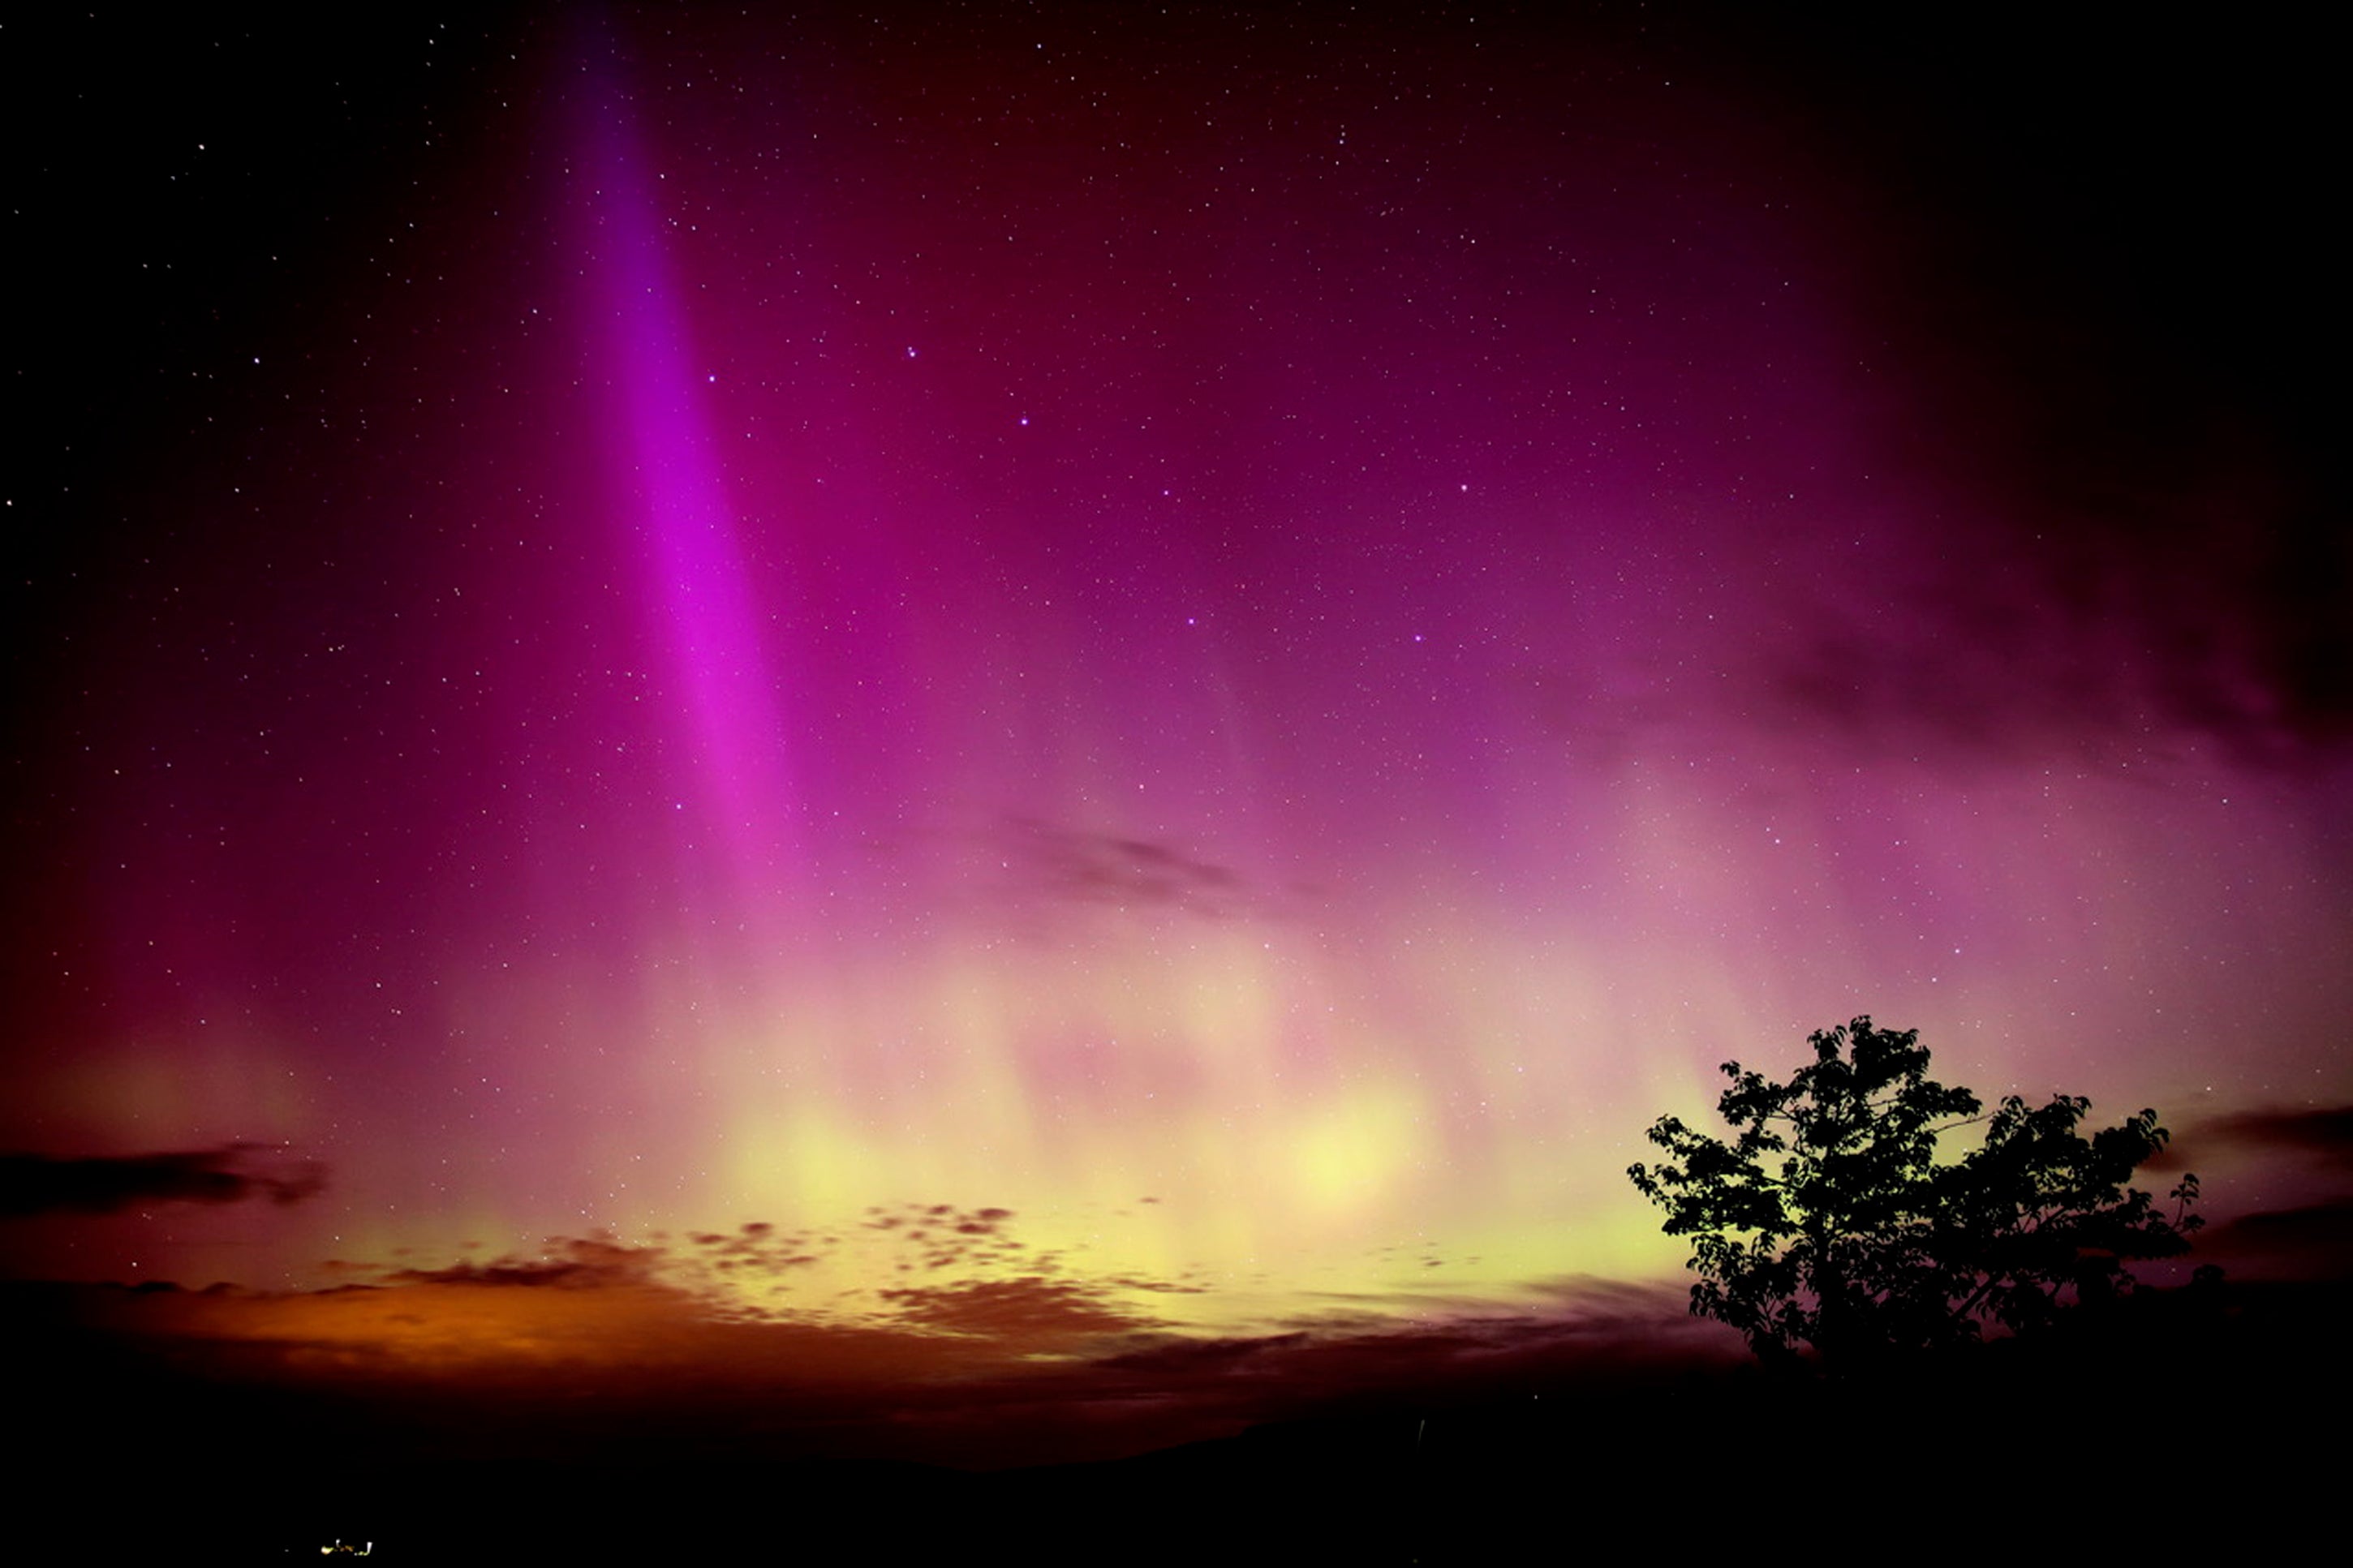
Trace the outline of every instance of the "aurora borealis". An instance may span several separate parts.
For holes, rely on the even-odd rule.
[[[1675,1295],[1683,1255],[1623,1177],[1660,1111],[1703,1119],[1729,1057],[1770,1070],[1855,1013],[1921,1030],[1947,1082],[2163,1112],[2234,1268],[2329,1273],[2353,1082],[2348,555],[2305,386],[2319,280],[2295,92],[2247,86],[2253,42],[1926,37],[1603,6],[1569,22],[1525,7],[523,8],[459,24],[407,13],[302,43],[210,18],[124,39],[102,17],[54,24],[18,221],[48,233],[11,491],[12,1069],[0,1148],[17,1153],[0,1261],[16,1279],[237,1288],[140,1308],[310,1366],[496,1378],[549,1357],[659,1370],[763,1365],[921,1386],[958,1358],[1056,1373],[1261,1338],[1299,1357],[1396,1336],[1609,1318]],[[2155,85],[2200,50],[2218,89],[2197,108]]]

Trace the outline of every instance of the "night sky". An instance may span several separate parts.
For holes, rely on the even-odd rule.
[[[1239,1429],[1261,1382],[1477,1381],[1558,1358],[1737,1354],[1717,1329],[1680,1321],[1683,1256],[1623,1175],[1660,1112],[1705,1121],[1728,1058],[1776,1072],[1853,1014],[1921,1031],[1945,1082],[2159,1113],[2209,1196],[2211,1257],[2251,1280],[2344,1274],[2353,1099],[2353,572],[2333,472],[2339,354],[2317,40],[1970,12],[1947,21],[1764,20],[1677,7],[893,5],[384,10],[291,36],[241,20],[77,13],[9,31],[15,418],[7,466],[7,1079],[0,1126],[0,1272],[95,1290],[86,1322],[202,1345],[285,1384],[725,1384],[841,1426],[885,1409],[908,1454],[971,1458],[970,1388],[990,1387],[996,1462]]]

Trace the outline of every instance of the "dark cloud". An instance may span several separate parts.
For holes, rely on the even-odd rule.
[[[1186,1376],[1217,1375],[1307,1344],[1311,1337],[1304,1330],[1272,1335],[1208,1340],[1172,1339],[1110,1356],[1101,1365],[1122,1372],[1148,1372]]]
[[[1159,1321],[1120,1308],[1105,1291],[1078,1282],[1033,1276],[1006,1280],[976,1280],[947,1287],[886,1289],[878,1294],[896,1307],[903,1321],[931,1331],[988,1338],[1000,1345],[1040,1349],[1111,1334],[1129,1333],[1163,1326]]]
[[[543,1255],[532,1259],[506,1256],[482,1264],[466,1260],[438,1270],[399,1269],[385,1276],[385,1284],[458,1284],[474,1286],[593,1289],[649,1281],[667,1255],[659,1247],[632,1247],[598,1237],[552,1240]]]
[[[806,1231],[780,1231],[770,1222],[754,1222],[743,1225],[734,1235],[709,1232],[690,1233],[688,1239],[698,1249],[697,1259],[721,1271],[732,1273],[748,1269],[773,1275],[820,1262],[838,1243],[838,1238]]]
[[[2303,200],[2325,140],[2301,122],[2317,100],[2282,87],[2274,43],[2217,32],[2137,38],[2137,65],[2116,69],[2114,28],[2064,24],[2039,32],[2032,54],[1921,32],[1883,36],[1866,69],[1845,37],[1757,39],[1798,89],[1826,155],[1862,175],[1852,300],[1873,325],[1873,353],[1891,367],[1867,416],[1888,472],[1935,489],[1936,548],[1855,572],[1823,620],[1833,629],[1793,661],[1791,695],[1824,718],[1898,744],[1929,741],[2125,748],[2147,723],[2196,734],[2246,763],[2288,763],[2353,740],[2353,535],[2342,527],[2336,439],[2309,389],[2329,378],[2329,335],[2306,330],[2328,292]],[[2202,81],[2200,107],[2185,110],[2171,83]],[[1980,111],[1993,81],[2006,108],[2000,126]]]
[[[1157,841],[1062,827],[1030,817],[1015,817],[1007,822],[992,846],[1002,866],[1031,893],[1056,900],[1135,908],[1162,908],[1220,919],[1241,912],[1249,902],[1245,883],[1237,872]]]
[[[1573,1388],[1591,1390],[1657,1376],[1667,1368],[1721,1369],[1739,1363],[1746,1354],[1737,1337],[1719,1325],[1690,1318],[1680,1290],[1569,1279],[1542,1289],[1552,1300],[1541,1310],[1514,1314],[1474,1313],[1425,1301],[1422,1322],[1404,1325],[1361,1298],[1277,1333],[1211,1340],[1170,1335],[1109,1353],[1085,1368],[1086,1398],[1135,1405],[1182,1405],[1199,1418],[1212,1412],[1251,1422],[1387,1409],[1427,1410]]]
[[[2353,1198],[2297,1207],[2247,1215],[2205,1228],[2196,1237],[2195,1256],[2199,1261],[2218,1263],[2233,1277],[2253,1277],[2274,1279],[2353,1280]]]
[[[2332,1163],[2353,1163],[2353,1105],[2314,1109],[2251,1110],[2201,1121],[2184,1131],[2184,1141],[2268,1152],[2289,1151],[2317,1155]]]
[[[1764,689],[1744,696],[1852,744],[1902,753],[2002,761],[2063,753],[2096,767],[2131,767],[2210,745],[2245,767],[2284,767],[2333,753],[2353,732],[2353,700],[2310,668],[2328,664],[2290,624],[2271,577],[2290,574],[2283,565],[2236,559],[2228,542],[2178,541],[2168,561],[2112,550],[2096,555],[2077,543],[2009,550],[2000,570],[1943,568],[1862,600],[1810,606],[1788,640],[1761,647],[1752,665]],[[2353,595],[2339,588],[2324,608],[2303,611],[2305,620],[2353,622]],[[2313,566],[2343,580],[2345,562]]]
[[[145,1205],[170,1203],[232,1204],[259,1196],[284,1205],[316,1195],[325,1185],[324,1167],[308,1159],[270,1163],[271,1146],[235,1143],[210,1150],[124,1156],[59,1158],[30,1153],[0,1154],[0,1216],[16,1217],[60,1213],[111,1214]]]
[[[1007,1223],[1015,1217],[1013,1211],[994,1205],[967,1210],[945,1204],[923,1205],[908,1203],[891,1209],[878,1205],[866,1210],[865,1229],[885,1233],[904,1245],[905,1251],[894,1267],[900,1271],[935,1270],[967,1262],[1011,1263],[1019,1258],[1034,1269],[1043,1260],[1026,1258],[1026,1245],[1007,1234]]]

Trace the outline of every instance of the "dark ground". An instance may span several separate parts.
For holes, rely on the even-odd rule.
[[[1944,1535],[2007,1555],[2204,1549],[2267,1556],[2337,1517],[2348,1358],[2331,1344],[2347,1300],[2343,1287],[2232,1287],[2223,1310],[2195,1314],[2170,1302],[2119,1326],[2034,1346],[2001,1344],[1858,1387],[1741,1371],[1662,1368],[1458,1404],[1366,1395],[1350,1407],[1115,1461],[1008,1468],[766,1454],[776,1444],[753,1434],[682,1433],[657,1412],[510,1412],[333,1397],[186,1374],[164,1355],[75,1335],[17,1287],[16,1436],[30,1439],[8,1468],[16,1534],[54,1542],[44,1562],[315,1561],[340,1541],[389,1563],[698,1562],[855,1557],[885,1562],[969,1553],[1018,1562],[1476,1562],[1648,1551],[1846,1556],[1925,1546]]]

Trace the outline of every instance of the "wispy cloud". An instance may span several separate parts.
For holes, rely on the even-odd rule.
[[[1249,903],[1249,889],[1240,873],[1161,841],[1065,827],[1031,817],[1011,817],[991,845],[1005,872],[1026,896],[1124,907],[1169,909],[1216,919],[1241,913]]]

